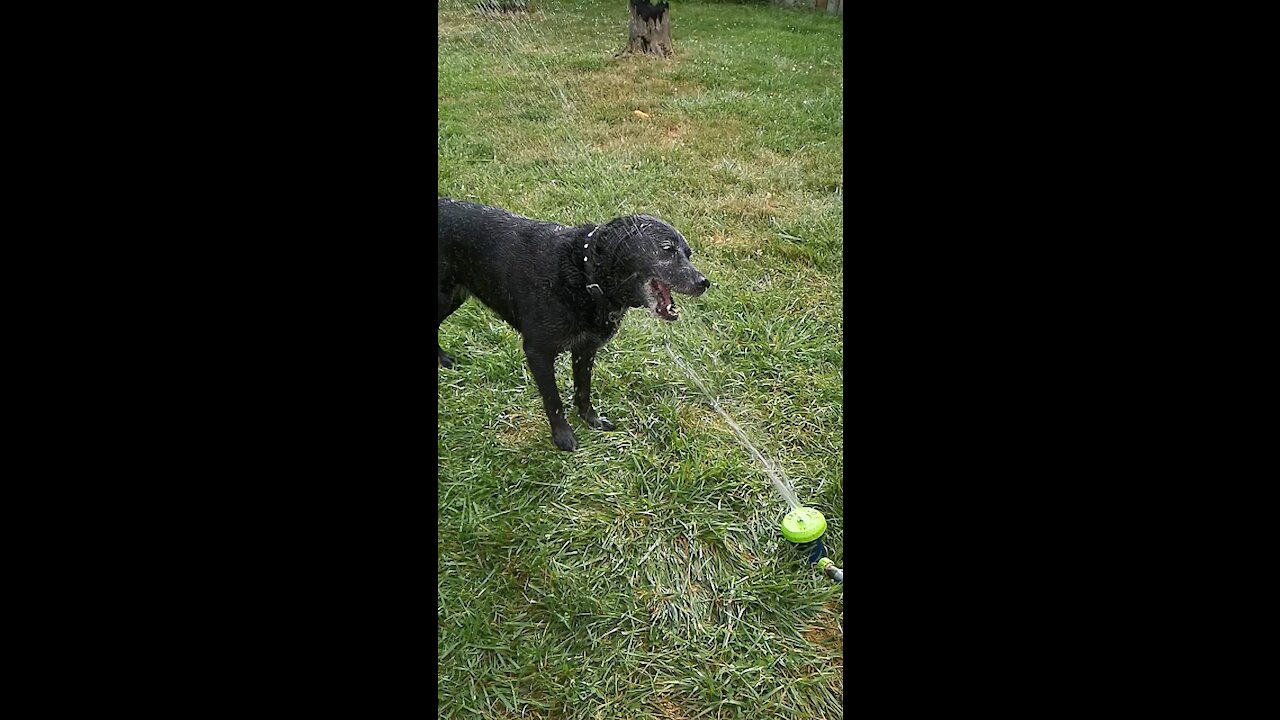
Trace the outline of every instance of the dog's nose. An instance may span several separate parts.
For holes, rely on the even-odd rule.
[[[699,275],[699,279],[697,280],[696,284],[700,289],[705,290],[709,288],[711,284],[709,280],[704,276]]]

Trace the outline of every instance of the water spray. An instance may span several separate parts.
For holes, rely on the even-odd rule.
[[[825,517],[818,510],[801,505],[788,485],[771,464],[751,443],[743,431],[721,406],[696,374],[667,344],[665,348],[673,360],[700,389],[711,405],[726,422],[740,442],[759,462],[775,487],[791,509],[782,519],[781,530],[783,537],[795,546],[796,552],[810,564],[816,564],[821,572],[834,582],[843,584],[843,570],[835,566],[834,562],[825,556],[826,551],[821,539],[827,528]]]

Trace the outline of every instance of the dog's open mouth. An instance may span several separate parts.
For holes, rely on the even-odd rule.
[[[670,287],[655,278],[650,280],[649,288],[652,292],[654,305],[652,310],[660,317],[668,321],[674,321],[678,319],[679,315],[673,301]]]

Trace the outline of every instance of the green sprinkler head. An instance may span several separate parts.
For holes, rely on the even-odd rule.
[[[784,537],[790,542],[797,544],[809,543],[820,538],[827,528],[825,517],[817,510],[807,507],[796,507],[785,515],[781,523],[781,530]]]
[[[843,571],[825,556],[825,548],[820,539],[827,527],[825,517],[817,510],[806,507],[796,507],[786,514],[781,523],[782,535],[797,548],[810,564],[816,564],[822,573],[835,582],[843,584]]]

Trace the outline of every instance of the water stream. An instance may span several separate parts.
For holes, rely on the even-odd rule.
[[[720,405],[701,379],[673,350],[670,345],[664,343],[667,351],[674,361],[697,386],[702,392],[710,404],[724,419],[739,441],[758,461],[779,493],[792,509],[802,506],[796,498],[793,490],[781,470],[763,456],[752,443],[741,428]]]

